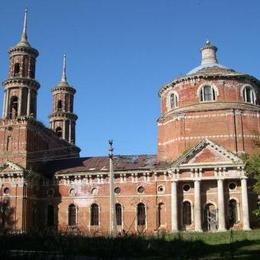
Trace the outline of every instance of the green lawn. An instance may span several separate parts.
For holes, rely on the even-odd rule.
[[[43,233],[36,233],[13,235],[0,235],[0,256],[7,256],[14,255],[21,250],[27,251],[26,255],[32,257],[29,259],[35,259],[34,253],[38,255],[41,250],[41,254],[67,256],[80,255],[97,257],[97,259],[192,259],[260,259],[260,230],[247,231],[249,232],[238,231],[215,233],[193,233],[183,232],[175,234],[169,234],[153,237],[130,236],[113,238],[103,237],[65,236],[66,235]]]

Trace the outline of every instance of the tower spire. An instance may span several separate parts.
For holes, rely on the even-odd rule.
[[[63,59],[63,65],[62,74],[61,81],[63,82],[67,82],[66,66],[66,54],[64,54]]]
[[[20,42],[16,45],[20,45],[18,46],[22,45],[28,47],[30,47],[30,45],[28,41],[27,30],[27,23],[28,9],[26,8],[24,13],[23,28]]]

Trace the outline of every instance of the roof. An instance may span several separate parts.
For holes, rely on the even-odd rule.
[[[68,174],[80,172],[103,172],[101,171],[108,172],[109,170],[109,158],[106,156],[102,156],[100,157],[88,157],[67,159],[61,160],[49,161],[43,164],[40,170],[42,172],[49,177],[56,173],[57,174]],[[148,170],[162,167],[164,163],[157,161],[157,155],[114,155],[114,171],[144,170]]]
[[[187,75],[197,75],[195,74],[202,75],[219,75],[219,74],[228,76],[239,75],[244,75],[240,73],[235,71],[236,70],[231,69],[219,64],[215,63],[211,64],[201,65],[188,72]]]

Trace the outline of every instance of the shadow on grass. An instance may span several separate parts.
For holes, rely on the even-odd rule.
[[[26,234],[16,234],[0,235],[0,251],[1,259],[12,256],[17,258],[19,254],[23,251],[22,255],[19,259],[34,259],[37,253],[37,260],[41,256],[45,259],[45,257],[52,257],[47,259],[64,258],[70,258],[74,256],[94,256],[88,259],[137,259],[135,258],[147,259],[220,259],[218,258],[232,259],[239,256],[242,259],[256,259],[255,257],[260,254],[260,248],[259,244],[260,240],[247,240],[235,241],[231,243],[227,243],[214,245],[210,245],[198,239],[189,240],[183,239],[180,235],[168,240],[163,237],[149,237],[131,236],[111,238],[105,237],[92,237],[43,233],[30,233]]]

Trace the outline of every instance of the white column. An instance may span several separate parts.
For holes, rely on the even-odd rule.
[[[178,181],[174,180],[171,185],[172,190],[171,197],[171,213],[172,231],[174,232],[178,232],[178,213],[177,196],[177,182]]]
[[[223,183],[223,179],[219,179],[217,180],[218,196],[218,231],[224,231],[226,230],[225,223],[225,215],[224,198],[224,192]]]
[[[63,129],[62,134],[62,138],[65,139],[66,125],[66,120],[64,120],[63,123],[63,127],[62,131]]]
[[[245,177],[244,176],[241,180],[241,187],[242,205],[242,216],[243,226],[243,230],[250,230],[249,217],[248,197],[247,182],[247,178]]]
[[[5,117],[5,113],[6,101],[6,91],[4,91],[4,97],[3,104],[2,117],[3,119]]]
[[[27,115],[29,118],[30,114],[30,109],[31,95],[31,91],[32,90],[28,89],[27,102]]]
[[[199,231],[198,232],[202,231],[201,222],[201,204],[200,187],[200,180],[195,180],[194,183],[194,217],[195,227],[195,231]]]
[[[22,116],[21,115],[21,111],[22,101],[22,88],[20,88],[19,92],[18,107],[18,117]]]
[[[70,143],[71,143],[71,120],[69,120],[69,134],[68,138]]]
[[[6,100],[5,113],[5,117],[8,117],[8,109],[9,103],[10,89],[7,89],[6,92]]]

